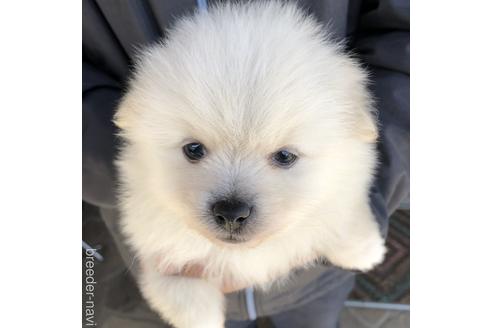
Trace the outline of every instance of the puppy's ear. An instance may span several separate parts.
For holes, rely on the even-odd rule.
[[[358,137],[362,140],[366,142],[371,143],[376,142],[378,135],[378,129],[377,125],[376,120],[373,113],[370,109],[366,108],[359,108],[356,113],[355,122],[355,131]]]
[[[344,78],[342,82],[343,86],[348,92],[347,97],[350,104],[349,114],[351,123],[353,126],[351,127],[355,137],[367,143],[375,143],[378,137],[378,132],[377,121],[375,116],[374,103],[371,95],[368,89],[368,82],[369,78],[367,72],[354,60],[351,59],[342,61],[341,70]]]
[[[126,130],[131,126],[136,114],[135,109],[132,105],[127,96],[124,96],[119,105],[113,118],[113,122],[116,126],[122,130]]]

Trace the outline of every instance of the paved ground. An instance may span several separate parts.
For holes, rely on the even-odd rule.
[[[366,309],[346,307],[341,314],[341,323],[340,328],[406,328],[410,327],[410,312],[406,311],[386,310]]]

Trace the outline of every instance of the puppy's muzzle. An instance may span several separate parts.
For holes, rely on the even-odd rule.
[[[227,199],[216,202],[212,207],[212,211],[216,222],[219,227],[225,230],[230,233],[238,232],[246,223],[251,214],[251,206],[247,204],[236,199]]]

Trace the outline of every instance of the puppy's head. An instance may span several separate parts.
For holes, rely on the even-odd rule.
[[[211,240],[229,243],[260,242],[292,226],[317,228],[325,217],[336,215],[337,197],[343,198],[348,192],[366,194],[372,168],[372,144],[376,138],[376,128],[370,112],[370,102],[365,86],[365,73],[335,45],[328,41],[320,26],[291,7],[271,8],[265,3],[261,9],[227,7],[180,21],[164,43],[151,47],[143,53],[128,92],[118,110],[115,120],[127,142],[119,162],[124,185],[129,194],[138,191],[147,202],[157,203],[169,215],[162,220],[177,220]]]

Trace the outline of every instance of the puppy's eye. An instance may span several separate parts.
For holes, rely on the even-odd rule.
[[[272,160],[274,164],[280,167],[288,168],[292,166],[295,162],[297,160],[297,156],[294,154],[286,150],[280,150],[272,155]]]
[[[206,153],[206,149],[205,148],[202,144],[197,142],[192,142],[194,143],[190,143],[183,146],[183,152],[188,159],[192,162],[196,162],[203,158],[204,157]]]

